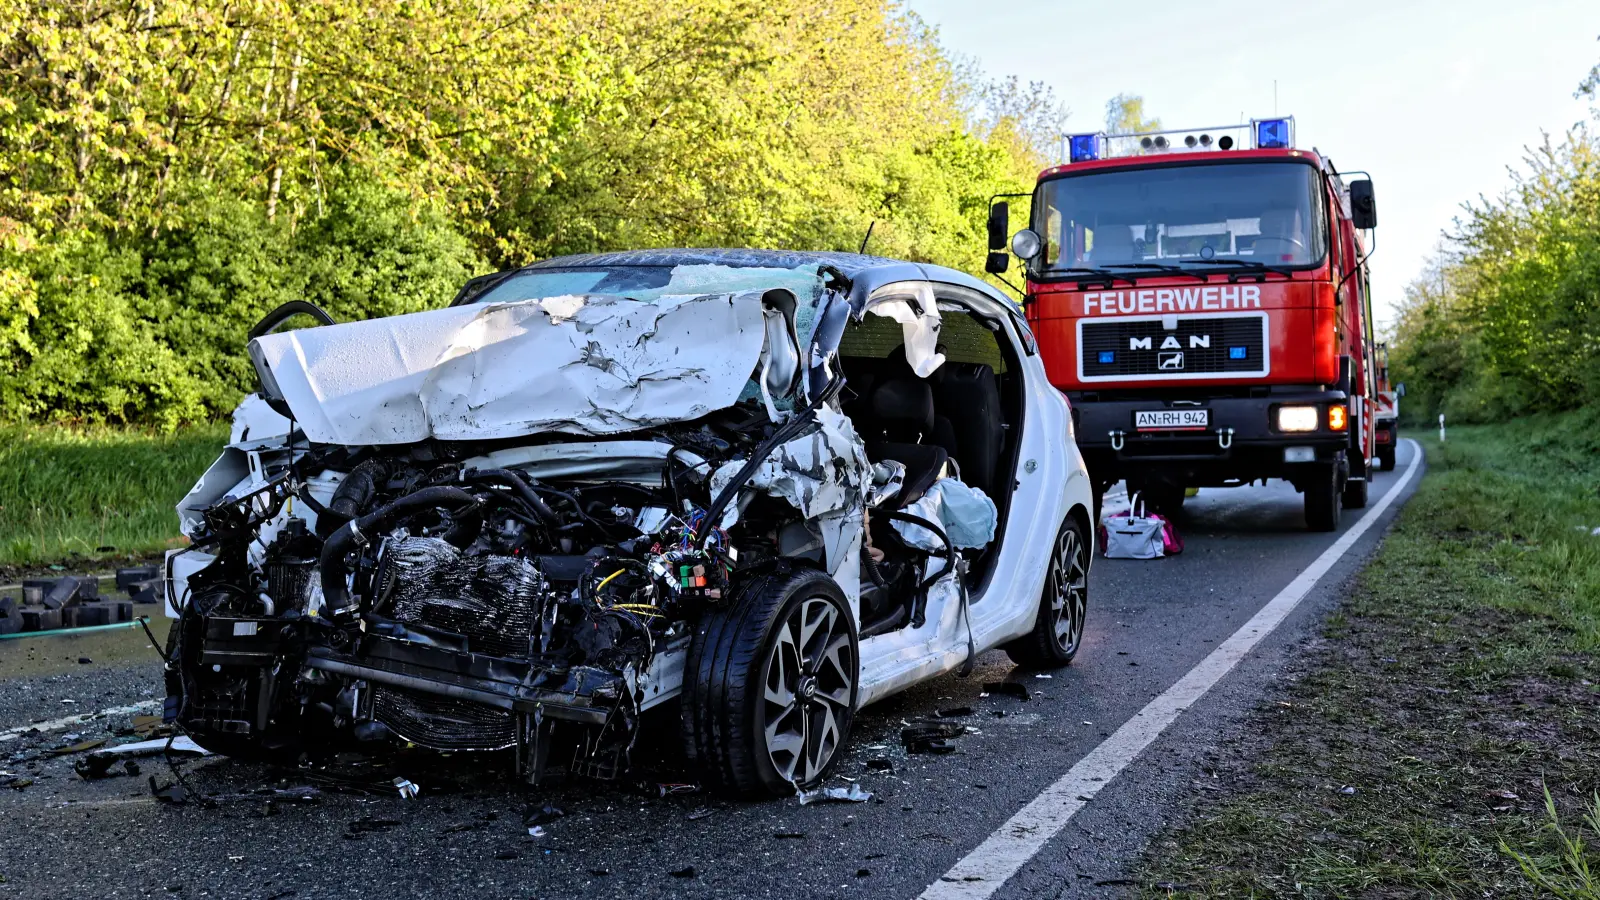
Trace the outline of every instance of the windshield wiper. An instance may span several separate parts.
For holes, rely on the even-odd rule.
[[[1244,269],[1276,273],[1289,277],[1293,275],[1291,270],[1270,266],[1256,261],[1231,258],[1213,258],[1211,259],[1202,259],[1182,260],[1185,264],[1198,265],[1223,265],[1234,266]]]
[[[1208,282],[1209,278],[1203,274],[1186,270],[1174,265],[1147,263],[1131,263],[1127,264],[1107,264],[1102,268],[1111,269],[1147,269],[1180,274],[1195,277],[1204,282]]]
[[[1068,275],[1072,274],[1096,276],[1100,279],[1109,281],[1115,279],[1124,281],[1131,286],[1135,286],[1137,282],[1133,278],[1110,271],[1106,268],[1094,268],[1072,267],[1070,268],[1049,268],[1044,271],[1046,275],[1064,274]]]

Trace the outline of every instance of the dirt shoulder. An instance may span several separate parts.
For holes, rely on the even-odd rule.
[[[1224,791],[1197,792],[1188,826],[1153,840],[1138,880],[1145,896],[1546,897],[1562,887],[1576,897],[1599,897],[1568,864],[1545,807],[1546,788],[1569,835],[1595,836],[1583,820],[1600,788],[1600,542],[1600,454],[1588,450],[1590,417],[1581,416],[1451,432],[1449,444],[1426,441],[1431,470],[1342,610],[1328,620],[1323,641],[1288,685],[1258,710],[1237,752],[1213,773]],[[1600,873],[1600,857],[1583,850],[1589,865]]]

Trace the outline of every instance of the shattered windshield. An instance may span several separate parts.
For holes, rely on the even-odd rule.
[[[718,293],[777,288],[788,288],[796,294],[802,307],[811,305],[820,292],[823,282],[816,265],[799,268],[741,267],[706,264],[671,266],[634,265],[626,266],[529,268],[515,273],[473,299],[472,303],[507,302],[563,296],[593,294],[615,295],[646,302],[663,296]]]
[[[1327,240],[1317,173],[1310,165],[1298,163],[1232,163],[1099,171],[1047,181],[1039,189],[1034,227],[1046,241],[1041,275],[1053,270],[1107,268],[1129,272],[1179,264],[1200,272],[1211,260],[1259,263],[1277,268],[1317,265],[1326,253]]]

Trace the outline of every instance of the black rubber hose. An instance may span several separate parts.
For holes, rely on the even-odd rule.
[[[462,479],[468,482],[491,481],[508,485],[543,519],[550,525],[558,525],[562,522],[552,509],[535,492],[526,476],[509,469],[475,469],[464,472]]]
[[[437,486],[415,491],[371,513],[341,525],[324,543],[319,563],[325,610],[328,616],[337,617],[349,612],[353,604],[345,583],[348,572],[345,557],[353,549],[365,545],[371,537],[395,522],[400,515],[419,509],[440,506],[477,503],[477,499],[470,493],[457,487]]]
[[[324,511],[319,511],[316,528],[317,534],[326,539],[337,529],[360,515],[371,503],[376,494],[379,481],[387,479],[389,472],[388,465],[380,459],[369,459],[355,467],[339,484]]]

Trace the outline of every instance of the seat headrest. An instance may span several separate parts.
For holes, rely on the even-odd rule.
[[[934,407],[931,387],[924,381],[914,378],[887,378],[876,386],[871,397],[872,412],[876,418],[913,423],[925,433],[931,432],[934,421]]]

